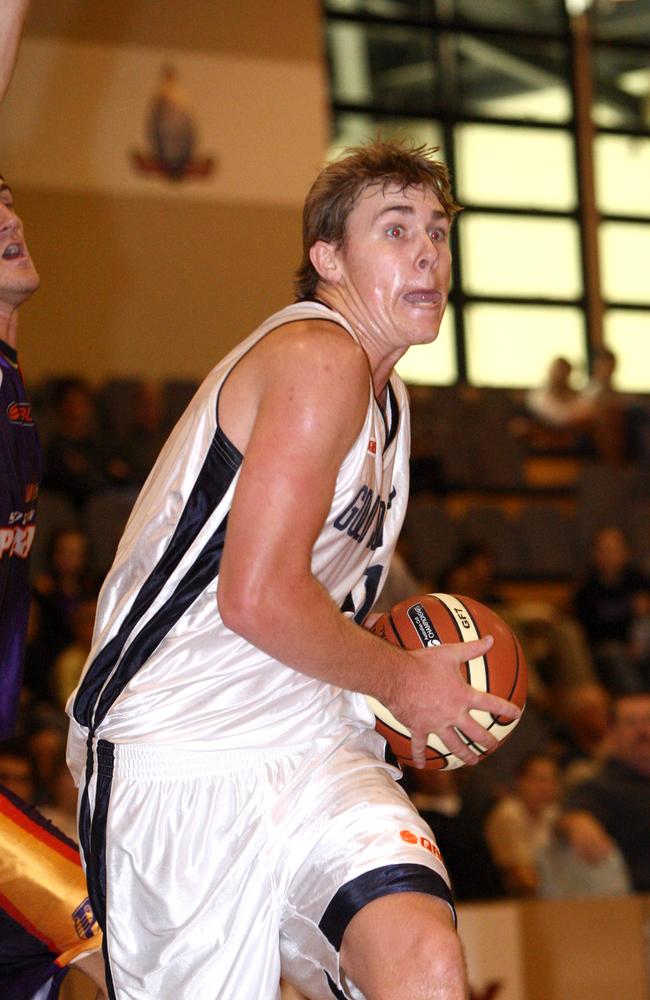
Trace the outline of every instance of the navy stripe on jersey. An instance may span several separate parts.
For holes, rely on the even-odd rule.
[[[75,698],[73,713],[76,720],[91,731],[101,721],[93,710],[101,692],[122,654],[133,629],[153,603],[189,548],[225,495],[241,464],[242,455],[218,427],[200,472],[167,548],[140,590],[117,633],[98,654],[88,669]],[[199,560],[185,576],[170,599],[156,614],[134,643],[133,655],[129,652],[127,662],[120,665],[119,676],[111,681],[110,688],[112,701],[196,597],[200,591],[218,571],[225,532],[225,518],[200,554]],[[101,702],[103,717],[113,703],[103,696]]]
[[[395,438],[399,428],[400,413],[399,406],[395,393],[390,381],[387,384],[387,389],[389,401],[390,421],[390,425],[387,429],[387,435],[384,446],[384,451],[386,451]]]

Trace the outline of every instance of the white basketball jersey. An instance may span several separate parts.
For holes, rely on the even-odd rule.
[[[354,727],[374,725],[365,697],[343,690],[289,668],[225,627],[219,614],[216,592],[228,516],[243,456],[225,436],[218,423],[218,395],[225,378],[246,352],[273,329],[295,320],[333,320],[355,337],[346,319],[318,302],[297,303],[273,315],[214,368],[197,392],[166,443],[134,507],[99,599],[93,646],[81,680],[67,707],[73,721],[72,744],[90,734],[118,743],[161,743],[203,749],[227,749],[294,745]],[[313,550],[312,571],[344,613],[362,621],[383,584],[407,504],[409,437],[407,393],[397,374],[391,375],[385,417],[375,400],[370,377],[368,409],[363,428],[340,468],[331,508]],[[328,637],[314,634],[314,642],[326,643]]]

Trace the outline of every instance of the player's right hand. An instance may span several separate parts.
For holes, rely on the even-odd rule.
[[[518,719],[522,712],[517,706],[498,696],[475,689],[466,682],[461,672],[462,663],[486,654],[494,643],[490,635],[472,641],[444,644],[436,647],[406,652],[418,662],[415,670],[412,665],[400,675],[402,683],[389,707],[392,713],[411,730],[412,755],[417,768],[425,765],[426,746],[429,733],[434,732],[458,758],[468,765],[476,764],[480,759],[459,735],[460,730],[467,739],[478,744],[487,751],[494,750],[499,742],[469,713],[473,710],[480,710],[512,720]]]

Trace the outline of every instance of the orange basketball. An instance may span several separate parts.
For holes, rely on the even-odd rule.
[[[371,630],[379,636],[406,649],[417,649],[455,642],[467,642],[489,634],[495,641],[487,654],[462,665],[464,679],[473,687],[502,697],[523,709],[527,692],[527,666],[519,641],[511,629],[496,612],[477,601],[466,597],[439,593],[419,596],[401,602],[379,618]],[[384,736],[400,763],[412,765],[410,733],[379,701],[369,697],[369,702],[376,718],[376,728]],[[450,752],[441,739],[432,733],[427,740],[426,767],[430,769],[449,769],[463,766],[464,762]],[[517,723],[484,711],[472,710],[470,714],[502,743],[510,734]],[[478,757],[486,756],[488,751],[469,739],[459,729],[459,734]]]

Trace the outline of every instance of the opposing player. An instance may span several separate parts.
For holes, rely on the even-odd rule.
[[[60,831],[10,789],[0,785],[0,994],[5,1000],[56,1000],[63,980],[73,966],[86,973],[99,989],[96,1000],[106,1000],[101,953],[101,933],[91,909],[77,847]]]
[[[36,506],[41,470],[41,452],[37,434],[18,363],[17,347],[18,309],[39,286],[39,277],[28,251],[21,221],[15,211],[11,189],[0,175],[0,466],[2,470],[0,477],[0,740],[9,737],[14,728],[22,677],[24,646],[30,595],[28,577],[28,561],[35,530]]]
[[[392,367],[410,345],[434,340],[446,305],[450,269],[449,230],[456,209],[445,170],[423,150],[377,141],[322,171],[305,202],[303,262],[297,275],[298,302],[269,318],[210,373],[169,439],[134,508],[100,598],[93,649],[79,687],[71,699],[70,761],[82,790],[80,830],[93,906],[104,931],[107,977],[113,997],[271,1000],[277,996],[280,971],[310,998],[465,998],[465,980],[448,879],[433,837],[397,784],[363,694],[373,693],[412,729],[415,755],[422,762],[426,735],[433,729],[468,763],[475,759],[455,729],[488,747],[494,740],[468,713],[474,707],[516,718],[519,710],[499,698],[474,691],[460,678],[460,662],[488,651],[490,639],[413,653],[388,645],[361,626],[382,584],[407,505],[409,440],[407,395]]]

